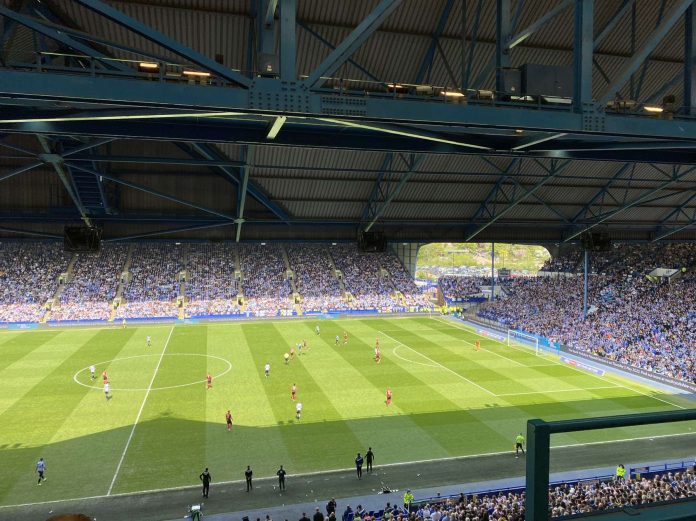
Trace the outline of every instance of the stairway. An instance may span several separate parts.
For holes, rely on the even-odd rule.
[[[293,276],[288,278],[292,289],[293,295],[293,299],[295,295],[299,295],[295,282],[294,277],[294,272],[290,266],[289,257],[285,248],[283,244],[280,247],[284,263],[286,269],[286,273],[288,272],[292,272]]]
[[[83,172],[77,169],[70,169],[75,189],[80,201],[90,214],[103,214],[106,210],[104,203],[104,199],[99,181],[95,175]]]
[[[114,298],[112,301],[112,307],[108,321],[113,322],[115,318],[117,310],[117,307],[123,304],[123,300],[122,296],[126,283],[130,281],[130,277],[129,272],[132,260],[132,255],[136,244],[130,244],[124,264],[118,275],[119,279],[119,284]],[[128,274],[124,279],[123,273]]]
[[[337,276],[337,272],[341,272],[336,267],[335,262],[332,256],[330,249],[326,248],[327,256],[330,262],[331,269],[334,276],[338,282],[345,299],[347,293],[346,288],[344,282],[342,278]]]

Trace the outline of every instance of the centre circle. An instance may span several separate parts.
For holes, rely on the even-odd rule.
[[[168,354],[147,354],[118,358],[100,362],[93,364],[97,369],[97,373],[102,373],[99,368],[111,363],[116,362],[141,358],[152,357],[188,356],[193,357],[204,357],[209,358],[223,362],[227,366],[225,370],[218,374],[212,374],[213,379],[219,378],[227,374],[232,368],[232,364],[224,358],[215,355],[191,353],[172,353]],[[202,384],[207,382],[205,378],[197,381],[161,387],[141,388],[115,387],[111,386],[111,391],[152,391],[172,389]],[[80,381],[78,378],[79,374],[89,371],[90,365],[77,371],[74,375],[73,380],[79,385],[92,389],[102,389],[102,385],[89,385]]]

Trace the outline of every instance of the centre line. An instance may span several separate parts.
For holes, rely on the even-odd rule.
[[[147,389],[142,403],[121,456],[107,492],[107,496],[110,496],[124,460],[128,449],[131,442],[137,425],[144,409],[145,404],[152,388],[158,371],[172,335],[174,328],[172,325],[168,336],[149,385]]]

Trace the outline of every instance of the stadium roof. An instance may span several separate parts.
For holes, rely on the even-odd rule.
[[[696,239],[696,137],[694,69],[683,65],[694,61],[692,1],[486,0],[356,0],[344,3],[321,0],[143,0],[123,2],[90,0],[4,0],[0,51],[0,225],[3,235],[17,236],[19,231],[60,236],[64,223],[83,221],[103,226],[106,237],[159,236],[239,239],[354,239],[359,230],[380,230],[393,241],[474,240],[570,242],[589,229],[606,230],[620,240]],[[573,96],[512,97],[500,74],[527,64],[562,66],[572,71]]]

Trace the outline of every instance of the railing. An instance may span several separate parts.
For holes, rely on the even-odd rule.
[[[450,85],[412,84],[396,81],[380,81],[332,77],[322,77],[324,87],[315,90],[339,96],[377,96],[389,98],[426,100],[440,103],[498,107],[504,107],[569,112],[573,111],[572,98],[547,95],[519,95],[486,89],[471,89],[461,90]],[[130,60],[104,56],[94,57],[76,54],[49,52],[35,52],[36,58],[31,62],[8,63],[8,68],[96,76],[129,78],[163,82],[181,82],[237,88],[237,85],[208,71],[196,70],[184,64],[162,60]],[[606,114],[656,119],[694,119],[683,106],[665,106],[661,112],[645,112],[645,103],[620,101],[612,101],[602,108]],[[255,71],[229,69],[251,78],[265,75]],[[109,62],[120,65],[111,70],[97,65]],[[61,60],[65,63],[79,60],[79,66],[50,63]],[[299,75],[298,81],[304,81],[308,75]]]
[[[549,471],[551,434],[555,434],[621,427],[625,427],[684,421],[696,420],[696,409],[685,410],[579,419],[548,422],[540,419],[532,419],[527,422],[526,496],[525,501],[526,519],[541,520],[548,519],[549,495]]]

